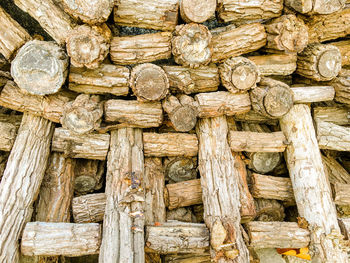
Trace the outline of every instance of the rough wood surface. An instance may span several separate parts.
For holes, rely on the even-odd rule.
[[[212,35],[212,41],[213,49],[212,62],[220,62],[228,58],[237,56],[254,51],[262,47],[266,44],[266,38],[267,36],[265,31],[264,26],[259,23],[253,23],[240,26],[236,28],[229,26],[225,28],[214,29],[217,31],[211,31]],[[235,39],[234,43],[231,39]]]
[[[270,222],[279,221],[283,221],[285,215],[284,211],[284,207],[280,202],[276,200],[260,199],[255,199],[256,215],[254,219],[254,221],[261,221]]]
[[[327,174],[329,182],[333,185],[337,183],[348,184],[350,184],[350,175],[340,163],[335,159],[330,156],[326,156],[322,155],[322,161],[324,165],[324,168]]]
[[[339,74],[331,83],[335,90],[335,101],[342,103],[348,106],[350,106],[350,79],[349,81],[350,74],[350,70],[345,68],[343,68],[339,73]]]
[[[14,124],[6,122],[0,122],[0,150],[3,151],[11,151],[13,144],[14,144],[17,133],[17,128]]]
[[[196,158],[175,157],[171,157],[169,158],[164,160],[165,172],[166,179],[171,183],[175,183],[194,179],[197,177],[197,162]]]
[[[74,222],[79,223],[94,223],[103,221],[104,213],[105,213],[106,199],[105,193],[99,193],[95,194],[82,195],[78,197],[74,197],[72,201],[72,211]]]
[[[198,23],[202,23],[211,18],[215,16],[215,12],[217,4],[218,3],[214,0],[181,0],[180,3],[180,14],[182,19],[187,23],[192,23],[190,22]]]
[[[76,162],[74,172],[75,176],[74,183],[74,190],[76,195],[81,195],[89,193],[101,189],[104,181],[104,171],[105,163],[96,160],[82,159],[77,159]]]
[[[349,206],[350,204],[350,199],[349,190],[350,184],[336,183],[335,182],[334,189],[334,200],[335,204],[340,205],[344,205]]]
[[[292,54],[273,54],[269,55],[249,56],[248,59],[255,63],[258,68],[259,71],[262,76],[276,75],[280,75],[285,76],[292,74],[296,69],[296,62],[297,58],[296,55]]]
[[[334,98],[335,94],[335,90],[333,86],[303,86],[299,87],[291,87],[292,93],[293,93],[294,103],[308,103],[326,101],[332,101]]]
[[[350,127],[346,127],[335,124],[330,122],[322,121],[316,121],[317,138],[320,149],[327,149],[339,151],[350,151]]]
[[[285,3],[286,6],[291,8],[298,12],[304,14],[306,13],[310,15],[313,14],[330,14],[335,12],[344,8],[346,0],[341,0],[337,1],[331,0],[332,1],[320,0],[308,0],[304,1],[294,0],[286,0]]]
[[[35,117],[29,114],[24,114],[22,121],[16,140],[9,157],[0,185],[0,227],[1,231],[0,240],[0,262],[18,262],[19,258],[19,253],[18,242],[25,223],[30,220],[32,212],[32,205],[38,194],[41,182],[43,179],[50,151],[50,143],[53,131],[53,126],[51,122],[40,117]]]
[[[190,254],[184,254],[172,255],[170,254],[165,256],[165,262],[168,263],[210,263],[211,261],[211,259],[209,253],[207,254],[200,255]]]
[[[171,57],[171,38],[172,34],[169,32],[163,32],[159,33],[156,33],[139,35],[135,36],[116,37],[112,38],[110,50],[111,59],[115,64],[126,65],[150,62],[162,59],[167,59]]]
[[[20,49],[15,58],[11,64],[11,74],[18,86],[22,89],[34,95],[46,95],[56,93],[63,85],[67,76],[68,58],[63,49],[56,44],[52,42],[33,40],[28,42],[22,47]]]
[[[264,124],[265,123],[271,125],[277,125],[278,121],[277,119],[274,119],[260,114],[255,111],[251,110],[246,113],[238,114],[237,113],[234,117],[233,116],[234,120],[244,122],[255,123],[259,124],[260,123]]]
[[[316,121],[324,121],[331,122],[338,125],[350,125],[349,110],[347,107],[338,106],[336,107],[328,106],[330,107],[314,107],[313,110],[313,116]]]
[[[173,31],[178,22],[178,15],[179,1],[175,0],[145,0],[141,2],[134,0],[116,0],[116,6],[114,10],[114,19],[115,23],[119,25],[153,29],[157,30],[168,31]]]
[[[331,42],[330,44],[337,47],[340,51],[342,59],[342,66],[346,66],[350,65],[350,40],[345,40],[341,41]]]
[[[192,211],[190,207],[181,207],[171,210],[167,210],[166,213],[166,219],[167,221],[174,220],[183,222],[196,223],[196,218]]]
[[[345,239],[350,240],[350,218],[341,218],[343,219],[338,219],[339,225],[343,235],[344,235]]]

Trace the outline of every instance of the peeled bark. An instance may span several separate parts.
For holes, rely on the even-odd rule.
[[[72,212],[75,223],[95,223],[103,221],[104,213],[105,213],[106,199],[105,193],[99,193],[93,194],[83,195],[73,198],[72,203]]]
[[[75,193],[80,195],[95,191],[101,189],[103,184],[104,174],[104,169],[105,163],[95,160],[81,159],[77,159],[76,162],[75,169],[74,174],[75,172],[74,187]]]
[[[321,149],[326,149],[340,151],[350,151],[350,127],[346,127],[331,123],[332,122],[318,121],[316,123],[317,136],[318,144]]]
[[[283,221],[285,217],[284,208],[284,207],[280,202],[276,200],[260,199],[255,199],[256,215],[254,219],[256,221],[274,222],[275,221]]]
[[[34,95],[46,95],[58,92],[64,83],[67,75],[68,58],[63,49],[53,42],[49,42],[34,40],[26,43],[19,51],[11,65],[11,74],[18,86],[22,89]]]
[[[296,55],[292,54],[270,54],[272,55],[251,56],[247,58],[254,63],[255,63],[258,68],[259,71],[262,76],[268,76],[272,75],[285,76],[291,75],[296,69],[296,63],[297,59]]]
[[[215,12],[217,4],[215,0],[182,0],[180,2],[180,13],[183,20],[187,23],[192,23],[190,22],[198,23],[202,23],[211,18],[215,16]]]
[[[326,101],[331,101],[334,99],[335,93],[334,87],[330,86],[304,86],[300,87],[291,87],[292,93],[293,93],[294,103],[308,103]]]
[[[174,157],[176,158],[169,158],[169,160],[165,160],[164,162],[165,168],[165,175],[167,179],[168,179],[170,183],[174,183],[195,179],[197,176],[197,162],[196,158],[195,158]]]
[[[350,74],[350,70],[348,69],[342,69],[339,73],[339,74],[331,83],[335,90],[335,101],[345,104],[345,105],[350,106],[350,79],[349,81]]]
[[[344,41],[331,42],[330,44],[338,48],[340,51],[342,59],[342,66],[346,66],[350,65],[350,40],[342,40]]]
[[[50,151],[50,143],[53,131],[53,126],[51,122],[39,117],[35,117],[25,113],[14,145],[9,157],[0,185],[0,227],[1,231],[0,240],[0,262],[18,262],[19,258],[19,254],[18,241],[25,223],[30,220],[32,212],[32,205],[38,194],[41,182],[43,179]]]
[[[286,0],[285,5],[292,8],[296,11],[303,14],[310,14],[308,15],[315,14],[330,14],[335,12],[344,8],[346,0],[334,1],[335,0],[330,1],[322,0],[308,0],[304,1],[296,0]]]

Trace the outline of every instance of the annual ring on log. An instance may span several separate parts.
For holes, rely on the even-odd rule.
[[[341,69],[341,55],[339,51],[337,50],[326,50],[325,52],[320,55],[317,66],[320,75],[326,78],[333,78],[337,76]]]
[[[174,181],[175,183],[183,181],[191,180],[196,178],[196,166],[194,160],[190,158],[179,157],[170,161],[167,165],[165,169],[165,175],[170,179]]]
[[[252,165],[252,169],[260,173],[267,173],[272,171],[280,162],[281,158],[279,153],[277,152],[257,152],[251,157]]]
[[[290,110],[293,105],[293,95],[290,89],[288,89],[282,86],[276,86],[269,89],[265,97],[264,98],[264,105],[267,113],[274,117],[280,117],[286,114]]]
[[[209,19],[210,18],[215,15],[216,5],[216,0],[181,0],[180,3],[180,12],[182,19],[188,23],[192,22],[197,23],[202,23]]]
[[[197,111],[194,110],[193,107],[185,105],[186,106],[179,107],[172,112],[169,116],[170,120],[174,123],[176,124],[176,130],[179,131],[188,131],[192,130],[195,126],[197,121]]]

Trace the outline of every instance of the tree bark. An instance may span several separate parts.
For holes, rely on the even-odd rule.
[[[105,193],[99,193],[93,194],[82,195],[78,197],[74,197],[72,201],[72,212],[75,223],[95,223],[103,221],[105,211],[106,201],[106,197]]]
[[[260,199],[255,199],[256,215],[254,219],[254,221],[261,221],[270,222],[279,221],[283,221],[285,217],[284,208],[284,207],[280,202],[276,200]]]
[[[326,101],[331,101],[334,99],[335,93],[334,87],[330,86],[303,86],[299,87],[291,87],[292,93],[293,93],[294,103],[308,103]]]
[[[344,8],[346,0],[335,1],[315,0],[308,0],[304,1],[296,0],[286,0],[285,3],[286,6],[291,8],[300,13],[305,14],[307,13],[308,15],[315,14],[330,14],[335,12]]]
[[[215,16],[215,12],[217,4],[215,0],[194,0],[196,1],[190,0],[181,0],[180,3],[180,14],[182,19],[187,23],[202,23],[211,18]]]
[[[18,86],[22,89],[34,95],[45,95],[57,93],[64,83],[67,76],[68,58],[63,49],[61,49],[56,43],[34,40],[26,43],[19,51],[11,65],[11,74]]]
[[[195,179],[197,176],[197,158],[196,158],[195,158],[173,157],[166,160],[164,160],[165,172],[165,176],[169,183],[176,183],[189,180]]]
[[[350,106],[350,80],[349,82],[350,70],[348,69],[342,69],[339,73],[339,74],[331,83],[335,90],[335,101],[342,103],[348,106]]]
[[[103,184],[104,172],[105,163],[100,161],[95,160],[81,159],[76,160],[75,170],[74,189],[76,194],[81,195],[101,189]]]
[[[346,254],[340,249],[338,240],[342,238],[337,221],[337,216],[335,207],[332,200],[331,192],[322,162],[321,155],[318,146],[309,107],[306,105],[298,104],[293,106],[290,112],[281,119],[280,123],[282,130],[285,134],[287,139],[290,143],[287,147],[286,152],[286,159],[292,183],[299,215],[307,220],[311,234],[311,242],[310,251],[314,259],[331,262],[348,262]]]
[[[340,51],[342,59],[342,66],[346,66],[350,65],[350,40],[345,40],[341,41],[331,42],[330,44],[338,48]]]
[[[237,114],[234,116],[234,120],[237,121],[243,122],[267,124],[275,126],[278,125],[278,120],[260,114],[255,111],[251,110],[246,113],[241,113]]]
[[[17,128],[14,124],[5,122],[0,122],[0,150],[3,151],[11,151],[13,145],[15,141],[17,133]]]
[[[112,39],[110,50],[111,59],[115,64],[124,65],[136,64],[150,62],[162,59],[167,59],[171,57],[171,38],[172,34],[169,32],[162,32],[160,33],[146,34],[134,36],[116,37]]]
[[[296,64],[297,58],[295,54],[268,54],[270,55],[249,56],[248,59],[255,63],[258,68],[259,71],[262,76],[268,76],[272,75],[285,76],[291,75],[296,69]]]
[[[99,262],[107,263],[110,262],[144,262],[144,211],[145,193],[143,188],[144,182],[144,167],[142,133],[142,129],[127,128],[123,128],[111,132],[111,144],[109,152],[107,166],[106,189],[106,211],[104,216],[103,235],[99,258]]]
[[[18,241],[20,237],[22,229],[26,221],[29,221],[32,213],[32,205],[37,196],[42,179],[43,179],[50,151],[50,143],[53,131],[53,126],[51,122],[39,117],[35,117],[29,114],[25,114],[22,121],[16,140],[9,157],[0,185],[0,227],[1,231],[0,240],[0,262],[18,262],[19,258],[19,254]]]
[[[350,151],[350,127],[346,127],[331,123],[332,122],[318,121],[316,123],[317,136],[318,144],[321,149],[326,149],[340,151]]]

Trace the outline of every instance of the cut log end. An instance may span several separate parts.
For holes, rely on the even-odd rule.
[[[175,129],[175,130],[184,132],[192,130],[195,126],[197,121],[197,111],[190,106],[186,105],[182,107],[180,107],[170,114],[169,117]]]
[[[165,172],[166,177],[175,182],[175,183],[183,181],[191,180],[196,178],[196,164],[192,158],[189,158],[179,157],[174,159],[167,163],[166,167]]]
[[[339,50],[333,49],[335,50],[328,50],[321,54],[318,61],[317,67],[320,75],[325,78],[329,79],[333,79],[337,76],[341,69],[341,55]]]
[[[216,0],[181,0],[180,5],[180,13],[183,20],[188,23],[192,22],[197,23],[202,23],[209,19],[210,18],[215,15],[216,5]]]
[[[251,153],[250,160],[251,158],[250,168],[259,173],[266,173],[270,172],[280,163],[281,159],[281,157],[279,153],[275,152],[257,152],[252,154]]]
[[[267,93],[264,99],[264,105],[267,112],[269,114],[274,117],[281,117],[287,113],[288,113],[291,108],[293,105],[293,94],[290,89],[283,86],[279,86],[275,87],[272,87]]]

